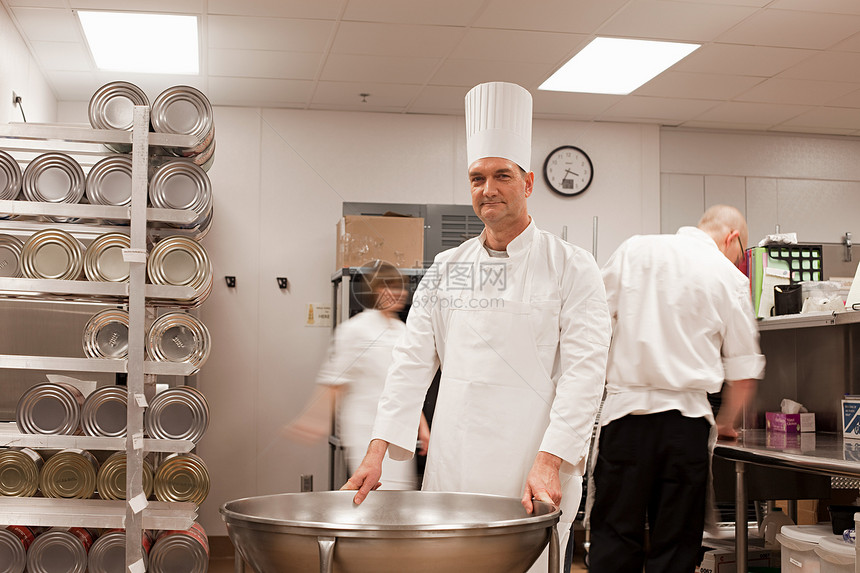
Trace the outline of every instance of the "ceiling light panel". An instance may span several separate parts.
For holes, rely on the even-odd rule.
[[[146,13],[90,11],[77,11],[88,44],[97,67],[102,70],[109,71],[176,74],[199,74],[199,62],[198,18],[194,16]]]
[[[566,63],[538,88],[543,90],[624,95],[628,94],[676,63],[698,48],[700,44],[650,41],[616,38],[599,38],[595,39]]]

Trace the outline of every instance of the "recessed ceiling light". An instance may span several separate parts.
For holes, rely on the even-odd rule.
[[[538,88],[542,90],[626,95],[642,85],[688,55],[701,45],[696,44],[600,37],[595,39],[566,63]]]
[[[98,69],[110,71],[175,74],[197,74],[199,69],[197,16],[123,12],[79,11],[77,13]]]

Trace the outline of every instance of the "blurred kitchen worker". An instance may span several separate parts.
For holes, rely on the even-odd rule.
[[[719,205],[707,209],[696,227],[683,227],[674,235],[633,236],[621,245],[602,269],[613,328],[607,375],[607,394],[601,413],[599,437],[593,463],[593,505],[590,511],[591,543],[588,562],[593,573],[649,573],[689,572],[696,570],[705,520],[710,471],[710,450],[717,435],[736,438],[735,425],[742,410],[755,394],[756,379],[763,378],[765,358],[761,355],[751,301],[749,280],[736,268],[743,260],[749,233],[743,215],[734,207]],[[723,403],[715,420],[706,394],[719,392],[724,381]],[[647,551],[645,539],[646,518],[648,526]]]
[[[369,290],[371,306],[338,326],[335,330],[330,352],[317,377],[317,381],[322,387],[311,401],[311,405],[300,418],[290,425],[289,435],[295,437],[301,432],[306,439],[317,439],[329,433],[329,419],[332,403],[338,403],[339,435],[345,448],[347,472],[355,471],[363,457],[371,437],[371,431],[379,399],[392,358],[392,349],[406,328],[398,314],[404,308],[407,296],[404,279],[399,270],[392,264],[376,260],[361,278]],[[382,467],[382,489],[401,490],[418,489],[415,460],[398,461],[386,459]],[[424,456],[429,438],[429,427],[422,413],[417,435],[423,447],[419,452]]]
[[[474,211],[486,226],[482,234],[438,255],[414,294],[405,336],[398,344],[377,413],[372,440],[362,463],[343,489],[359,489],[354,501],[360,504],[376,484],[386,450],[393,459],[410,459],[424,396],[439,365],[442,371],[423,489],[490,494],[521,498],[526,511],[533,511],[533,498],[562,506],[564,522],[559,525],[562,553],[581,498],[581,477],[603,388],[610,333],[609,318],[599,268],[590,253],[537,228],[527,211],[527,198],[533,193],[534,175],[530,170],[532,98],[526,89],[514,84],[497,82],[478,85],[466,95],[468,174]]]

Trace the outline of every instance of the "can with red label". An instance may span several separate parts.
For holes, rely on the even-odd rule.
[[[25,569],[27,558],[27,550],[35,539],[36,533],[32,528],[24,526],[18,526],[12,525],[4,528],[0,528],[0,573],[22,573]]]
[[[124,529],[112,529],[103,533],[95,542],[89,552],[88,573],[114,573],[125,570],[126,560],[126,534]],[[152,537],[144,530],[142,537],[142,554],[145,567],[148,562],[148,557],[152,547]]]
[[[208,536],[200,523],[194,522],[189,530],[165,530],[158,533],[150,554],[149,573],[170,573],[175,571],[174,563],[179,562],[183,563],[183,571],[189,573],[207,573],[209,561],[209,547]]]
[[[96,538],[96,533],[91,529],[75,527],[69,528],[60,528],[54,527],[37,536],[27,552],[27,573],[53,573],[56,569],[57,564],[62,564],[64,573],[84,573],[87,568],[87,553]]]

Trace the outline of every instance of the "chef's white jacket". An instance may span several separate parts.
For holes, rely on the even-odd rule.
[[[714,419],[706,394],[719,391],[724,380],[761,379],[764,373],[765,360],[760,351],[748,280],[720,251],[710,235],[695,227],[682,227],[675,235],[634,236],[624,242],[611,257],[602,270],[613,329],[607,374],[607,395],[601,414],[601,426],[629,414],[648,414],[676,409],[687,417],[706,417],[713,425]]]
[[[602,393],[610,330],[603,285],[597,265],[589,253],[535,227],[534,221],[507,246],[508,259],[491,258],[484,247],[484,234],[438,255],[414,294],[405,335],[394,349],[394,359],[377,412],[373,435],[390,443],[389,456],[400,459],[412,456],[421,407],[437,367],[442,367],[440,393],[432,426],[424,488],[522,496],[526,475],[540,449],[563,459],[562,473],[581,475]],[[473,328],[480,317],[469,313],[496,309],[514,312],[523,327],[506,331],[483,332]],[[504,374],[512,365],[528,363],[534,357],[535,372]],[[532,388],[519,382],[541,376],[547,384]],[[473,341],[466,353],[461,345],[447,345],[449,339]],[[534,443],[518,444],[527,433],[537,435]],[[481,391],[459,390],[469,385],[482,385]],[[484,380],[463,379],[468,370]],[[474,463],[475,456],[491,461],[484,466]],[[514,391],[521,392],[522,402],[510,399]],[[459,399],[445,399],[446,389]],[[546,392],[537,401],[532,398],[538,392]],[[484,338],[493,342],[482,348]]]
[[[339,437],[346,449],[347,463],[350,473],[356,469],[366,452],[380,395],[384,387],[385,377],[392,360],[392,349],[405,330],[405,324],[397,319],[388,318],[379,310],[367,309],[337,326],[329,355],[318,374],[317,383],[332,386],[342,386],[344,390],[338,405]],[[414,462],[397,462],[387,459],[383,465],[383,489],[414,489],[416,485],[416,470]],[[417,430],[412,441],[417,440]]]

